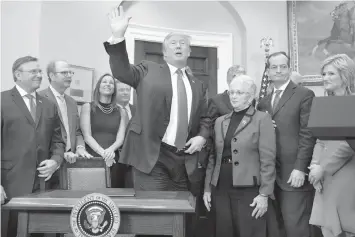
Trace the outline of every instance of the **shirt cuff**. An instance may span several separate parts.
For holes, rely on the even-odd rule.
[[[121,42],[125,40],[125,38],[124,37],[116,38],[113,36],[112,36],[106,41],[111,45],[116,44]]]

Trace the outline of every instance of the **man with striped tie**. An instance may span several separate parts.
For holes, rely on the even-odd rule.
[[[39,95],[36,91],[40,86],[42,79],[42,72],[37,58],[27,56],[17,59],[14,63],[12,68],[13,76],[16,86],[8,91],[1,92],[1,196],[10,199],[13,197],[22,196],[44,188],[45,184],[43,181],[48,181],[56,170],[60,167],[63,159],[65,145],[61,134],[60,121],[56,106],[46,98]],[[1,236],[15,237],[17,230],[17,216],[16,212],[10,212],[2,210],[1,221]]]

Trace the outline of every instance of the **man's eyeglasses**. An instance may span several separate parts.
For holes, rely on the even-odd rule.
[[[64,71],[60,72],[56,72],[54,73],[58,73],[66,77],[73,76],[75,73],[72,71]]]
[[[17,70],[23,72],[27,72],[33,75],[37,75],[38,74],[42,75],[43,74],[42,70],[38,69],[35,69],[31,70]]]

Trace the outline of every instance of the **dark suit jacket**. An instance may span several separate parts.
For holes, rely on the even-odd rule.
[[[31,193],[33,188],[37,167],[40,162],[47,159],[53,159],[57,161],[58,165],[62,163],[64,151],[64,144],[61,133],[59,116],[55,105],[47,99],[36,94],[36,110],[37,114],[36,121],[33,121],[32,117],[23,99],[15,86],[12,90],[1,92],[1,181],[8,198],[19,196]]]
[[[263,112],[257,111],[252,105],[248,110],[234,133],[231,146],[233,166],[233,186],[249,186],[260,185],[259,193],[272,196],[273,192],[276,173],[275,169],[276,149],[276,140],[275,133],[270,115]],[[211,192],[210,184],[217,187],[220,171],[225,138],[231,119],[232,113],[218,117],[215,123],[214,130],[214,150],[210,155],[206,172],[205,185],[205,191]]]
[[[131,111],[132,119],[134,117],[136,110],[136,106],[131,104],[129,104],[129,106]]]
[[[290,82],[283,94],[273,114],[271,105],[272,93],[263,98],[258,105],[258,109],[262,111],[268,111],[271,115],[277,126],[275,130],[276,131],[277,151],[276,167],[277,175],[276,179],[277,183],[281,189],[289,191],[304,191],[313,189],[313,186],[309,184],[307,177],[304,185],[299,188],[292,188],[287,182],[293,169],[296,169],[308,173],[309,172],[308,167],[311,161],[314,148],[316,141],[308,127],[308,120],[313,99],[315,95],[313,91],[307,88],[297,85],[291,81]]]
[[[78,112],[77,103],[73,98],[65,94],[64,93],[65,102],[66,100],[68,119],[69,129],[71,146],[71,150],[74,154],[76,151],[76,146],[79,145],[85,146],[84,140],[82,134],[80,127],[79,116]],[[67,138],[67,134],[64,125],[62,116],[60,112],[59,106],[55,97],[51,89],[47,88],[39,92],[38,93],[52,102],[56,105],[57,109],[61,122],[62,123],[60,123],[63,140],[66,144]]]
[[[137,106],[135,115],[132,119],[121,153],[120,162],[133,166],[139,170],[146,173],[150,173],[158,159],[161,143],[170,119],[170,115],[172,95],[171,77],[169,68],[167,64],[159,64],[148,61],[143,61],[137,65],[130,65],[127,55],[125,41],[114,45],[105,42],[104,45],[106,50],[110,57],[110,65],[114,77],[136,89],[137,95]],[[201,81],[190,75],[188,75],[192,91],[192,105],[188,131],[188,139],[201,134],[205,139],[209,136],[210,124],[210,120],[207,116],[207,103],[205,99],[205,89]],[[197,166],[199,152],[195,153],[185,160],[186,171],[189,176],[194,172]]]
[[[209,99],[208,108],[208,114],[212,119],[214,121],[219,117],[223,115],[225,115],[233,111],[233,107],[232,107],[228,93],[227,94],[228,91],[227,90],[222,93],[218,94],[213,97]]]

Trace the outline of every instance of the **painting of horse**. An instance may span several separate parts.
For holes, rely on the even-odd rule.
[[[290,52],[293,69],[301,73],[305,77],[304,81],[319,82],[321,79],[319,74],[321,63],[327,56],[340,53],[345,53],[352,58],[355,59],[355,1],[292,1],[288,3],[290,47]]]

